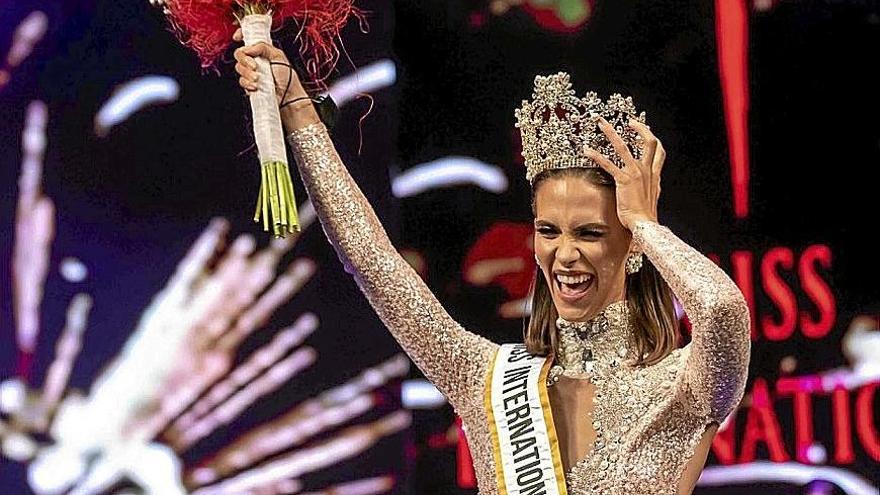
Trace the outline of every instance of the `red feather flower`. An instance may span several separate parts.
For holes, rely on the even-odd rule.
[[[166,12],[173,27],[181,42],[193,49],[200,59],[203,68],[213,67],[227,49],[238,26],[238,19],[250,13],[272,14],[274,28],[279,28],[292,21],[297,27],[300,52],[305,61],[306,70],[314,80],[319,81],[334,67],[339,57],[339,51],[336,44],[340,32],[351,15],[361,18],[361,12],[353,6],[352,0],[165,0]]]

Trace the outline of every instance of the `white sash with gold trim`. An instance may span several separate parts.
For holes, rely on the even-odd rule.
[[[524,344],[507,344],[500,346],[488,380],[485,398],[493,444],[496,469],[496,480],[501,495],[567,495],[564,473],[546,387],[547,376],[551,363],[549,358],[529,355]]]

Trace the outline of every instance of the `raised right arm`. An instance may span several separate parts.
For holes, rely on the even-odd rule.
[[[307,190],[324,230],[348,272],[353,274],[358,285],[381,319],[414,362],[437,387],[455,406],[478,396],[483,387],[485,373],[497,346],[486,339],[465,330],[447,313],[420,277],[394,248],[373,210],[341,161],[323,124],[308,116],[315,111],[308,105],[286,112],[285,125],[291,130],[288,139]]]
[[[454,405],[469,407],[475,399],[481,400],[486,371],[497,346],[489,341],[465,330],[449,316],[419,276],[399,254],[391,243],[375,213],[345,167],[299,80],[282,51],[264,42],[236,49],[236,70],[240,75],[240,85],[247,91],[255,91],[257,78],[255,57],[263,57],[271,61],[278,102],[291,102],[282,106],[281,118],[303,181],[325,232],[341,260],[381,319],[413,361]],[[239,31],[234,38],[241,40]]]

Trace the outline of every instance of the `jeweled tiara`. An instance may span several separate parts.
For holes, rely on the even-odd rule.
[[[603,132],[598,127],[599,116],[605,118],[625,141],[636,159],[641,158],[642,140],[636,131],[628,126],[628,121],[633,118],[645,124],[645,112],[637,113],[631,97],[614,94],[605,102],[594,92],[589,92],[582,98],[576,97],[568,73],[561,72],[548,76],[536,76],[532,101],[524,101],[515,114],[522,139],[522,153],[526,167],[526,178],[531,183],[541,172],[552,169],[579,167],[598,167],[597,163],[583,155],[583,148],[586,144],[608,157],[620,168],[624,164]]]

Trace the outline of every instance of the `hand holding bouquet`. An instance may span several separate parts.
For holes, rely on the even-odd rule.
[[[240,27],[246,47],[262,42],[272,46],[271,30],[293,22],[308,76],[318,84],[333,67],[340,56],[336,44],[341,29],[351,15],[359,15],[351,0],[164,0],[164,9],[174,29],[183,43],[196,51],[204,68],[213,67],[232,42],[233,36]],[[252,109],[254,133],[261,165],[262,179],[254,220],[263,223],[265,229],[280,237],[299,230],[296,207],[286,154],[276,92],[270,62],[264,57],[253,58],[256,65],[255,89],[249,92]]]

